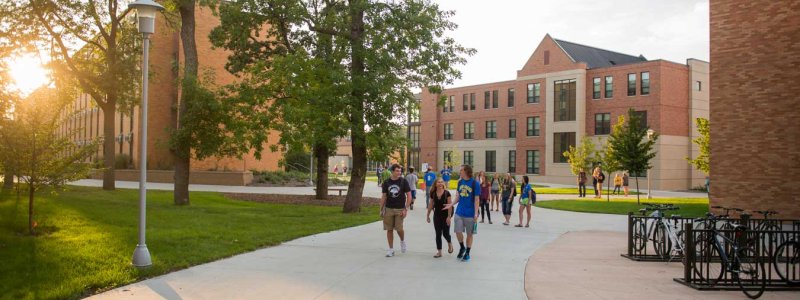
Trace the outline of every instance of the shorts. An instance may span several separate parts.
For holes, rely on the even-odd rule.
[[[499,195],[499,190],[491,190],[491,194],[495,196]]]
[[[521,199],[519,200],[519,204],[524,207],[525,206],[530,206],[534,204],[535,204],[536,201],[531,199],[527,199]]]
[[[474,234],[474,227],[475,221],[474,217],[463,217],[458,215],[454,215],[454,230],[456,233],[461,232],[465,232],[470,235]]]
[[[404,209],[390,208],[385,208],[385,212],[383,218],[383,224],[384,230],[403,230],[403,223],[404,217],[403,219],[402,213]]]

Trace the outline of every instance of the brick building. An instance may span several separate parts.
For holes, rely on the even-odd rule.
[[[712,0],[710,4],[711,68],[710,76],[713,83],[711,87],[711,205],[733,206],[751,210],[773,209],[780,212],[779,218],[800,218],[800,123],[800,65],[800,1],[740,0]]]
[[[167,129],[177,127],[177,109],[180,92],[178,86],[178,69],[174,65],[184,59],[178,29],[171,28],[165,22],[165,18],[157,18],[156,33],[151,36],[149,92],[148,149],[148,170],[172,170],[174,165],[168,146],[169,134]],[[223,68],[228,56],[226,51],[219,49],[213,49],[208,37],[211,30],[219,24],[219,20],[214,16],[209,9],[198,6],[196,13],[196,39],[200,74],[213,73],[216,85],[221,86],[234,82],[235,77]],[[95,139],[103,135],[103,111],[99,109],[88,94],[80,94],[73,104],[63,113],[63,132],[68,132],[72,129],[78,129],[73,138],[79,143]],[[138,168],[139,154],[138,138],[139,128],[139,106],[132,109],[116,112],[115,131],[117,165],[126,168]],[[267,144],[260,160],[256,159],[252,152],[241,159],[225,157],[214,157],[203,160],[193,160],[191,164],[193,181],[196,173],[203,171],[221,171],[276,170],[282,153],[270,152]],[[99,150],[93,160],[102,162],[102,150]],[[278,134],[274,132],[269,136],[269,141],[278,141]]]
[[[653,189],[683,190],[702,185],[706,177],[691,167],[684,158],[698,154],[698,149],[690,140],[697,135],[693,120],[698,117],[709,117],[708,63],[690,58],[683,64],[662,60],[648,60],[641,56],[633,56],[556,39],[546,35],[513,80],[445,89],[442,94],[446,97],[444,108],[436,103],[439,96],[423,91],[421,105],[421,135],[420,160],[441,169],[447,156],[456,150],[462,163],[473,165],[476,170],[532,175],[532,181],[571,184],[576,182],[561,154],[585,136],[595,137],[597,145],[603,143],[610,132],[611,125],[631,107],[640,113],[648,126],[661,135],[655,147],[658,153],[650,173]],[[646,180],[639,185],[646,188]]]

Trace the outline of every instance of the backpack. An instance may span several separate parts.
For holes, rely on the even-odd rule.
[[[606,178],[605,174],[602,171],[599,176],[599,181],[604,182]]]

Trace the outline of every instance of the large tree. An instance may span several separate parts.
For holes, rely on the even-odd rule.
[[[463,56],[471,54],[475,51],[462,47],[446,35],[447,31],[455,29],[456,25],[447,19],[454,13],[440,11],[437,5],[426,1],[379,1],[357,0],[342,1],[322,0],[280,0],[256,2],[245,0],[230,1],[245,13],[232,12],[239,18],[234,20],[242,29],[237,32],[237,45],[225,47],[234,52],[228,65],[242,68],[261,63],[266,69],[273,58],[295,52],[290,49],[294,42],[310,37],[329,40],[334,50],[344,54],[340,61],[337,56],[335,70],[342,70],[343,76],[330,96],[332,108],[343,107],[342,115],[352,141],[353,165],[347,196],[343,210],[347,212],[359,211],[365,181],[368,150],[368,140],[379,140],[391,137],[400,125],[392,121],[396,115],[406,115],[407,103],[413,96],[412,89],[429,87],[435,92],[461,74],[453,66],[465,61]],[[321,84],[314,81],[305,81],[308,85]],[[304,80],[302,76],[290,80]]]
[[[4,25],[14,29],[14,39],[30,41],[40,49],[52,47],[51,67],[55,75],[63,78],[60,88],[64,90],[72,86],[91,96],[104,115],[103,142],[103,158],[104,162],[103,189],[115,189],[114,160],[115,113],[120,106],[125,107],[134,104],[138,97],[138,84],[130,84],[138,82],[140,75],[136,70],[139,60],[140,48],[136,42],[137,34],[135,26],[128,17],[127,1],[110,0],[106,1],[89,0],[83,1],[57,0],[13,0],[4,2],[0,7],[0,16],[4,21]]]
[[[627,117],[621,116],[618,122],[613,126],[611,134],[608,141],[608,148],[613,149],[608,153],[614,161],[619,162],[619,168],[623,170],[627,170],[633,174],[642,174],[652,167],[650,161],[657,155],[653,148],[659,136],[655,132],[650,138],[646,137],[649,127],[642,123],[641,119],[632,107],[627,113]],[[637,193],[637,204],[640,200],[639,193],[638,176],[636,177]]]

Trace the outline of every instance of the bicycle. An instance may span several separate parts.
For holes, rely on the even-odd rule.
[[[696,262],[707,265],[707,269],[699,269],[695,265],[695,273],[710,286],[716,285],[725,273],[730,273],[732,279],[736,281],[744,294],[754,300],[762,295],[766,286],[766,271],[764,265],[759,261],[759,257],[752,239],[746,239],[747,227],[743,225],[731,223],[733,234],[732,238],[717,228],[716,223],[720,219],[708,212],[706,220],[710,223],[708,235],[697,240],[695,244]],[[728,247],[732,250],[727,251]]]
[[[679,215],[673,215],[665,221],[665,216],[664,211],[669,210],[675,210],[680,209],[670,204],[660,204],[642,203],[648,207],[639,210],[642,215],[646,215],[648,211],[653,211],[648,217],[657,218],[650,222],[650,231],[647,230],[647,223],[641,219],[634,220],[633,229],[634,250],[640,251],[644,249],[648,240],[652,241],[656,255],[664,259],[669,258],[668,262],[677,257],[683,255],[684,251],[683,232],[678,226],[678,220],[682,217]],[[668,223],[671,219],[672,224]]]
[[[800,243],[797,239],[793,238],[780,244],[776,249],[773,257],[772,258],[772,263],[780,279],[791,285],[796,285],[800,284]]]

